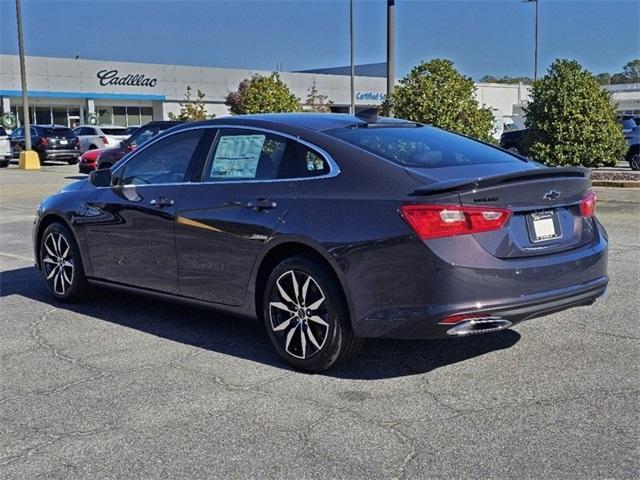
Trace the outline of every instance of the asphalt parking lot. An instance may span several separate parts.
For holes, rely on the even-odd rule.
[[[292,372],[273,352],[265,332],[254,323],[205,311],[101,290],[91,302],[71,306],[53,302],[32,263],[31,230],[34,209],[41,198],[78,176],[76,166],[49,165],[39,172],[24,172],[12,167],[0,170],[0,328],[0,478],[565,478],[638,478],[640,467],[640,306],[640,189],[599,189],[598,215],[610,235],[610,289],[599,303],[528,322],[498,334],[446,341],[370,341],[354,362],[320,376]]]

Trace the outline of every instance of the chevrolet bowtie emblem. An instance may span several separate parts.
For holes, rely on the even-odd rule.
[[[556,199],[560,196],[561,192],[557,190],[552,190],[548,192],[546,192],[543,196],[543,200],[545,200],[552,201]]]

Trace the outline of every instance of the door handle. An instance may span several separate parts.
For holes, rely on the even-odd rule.
[[[167,197],[160,197],[157,199],[152,199],[149,204],[157,208],[161,208],[174,205],[174,200],[166,198]]]
[[[263,198],[251,201],[246,204],[246,207],[259,211],[264,210],[270,210],[276,208],[277,204],[276,202]]]

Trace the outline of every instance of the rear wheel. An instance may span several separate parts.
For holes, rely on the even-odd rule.
[[[639,149],[629,155],[629,163],[632,170],[636,171],[640,170],[640,149]]]
[[[0,168],[7,168],[9,166],[10,160],[8,159],[3,159],[1,160],[0,161]]]
[[[77,301],[83,297],[87,288],[87,283],[79,251],[73,235],[67,227],[61,223],[56,222],[48,226],[43,233],[39,250],[41,267],[47,287],[54,297],[60,301],[69,302]]]
[[[263,300],[263,315],[269,336],[278,354],[286,361],[297,369],[313,372],[321,372],[349,359],[356,354],[365,340],[354,337],[350,324],[348,310],[342,293],[335,281],[324,268],[314,261],[305,257],[293,257],[283,261],[276,267],[268,278]]]

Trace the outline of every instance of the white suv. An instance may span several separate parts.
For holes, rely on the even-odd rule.
[[[128,137],[127,128],[120,126],[102,126],[82,125],[72,130],[79,140],[80,149],[83,153],[89,150],[106,148],[119,146],[120,142]]]
[[[3,127],[0,127],[0,168],[4,168],[9,165],[12,154],[11,148],[10,139],[7,133]]]

